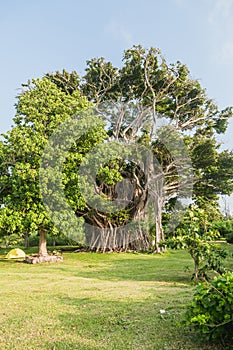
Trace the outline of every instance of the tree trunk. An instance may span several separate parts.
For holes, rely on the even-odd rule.
[[[56,244],[56,236],[53,236],[53,245],[55,248]]]
[[[164,248],[159,246],[160,241],[164,240],[164,233],[162,225],[162,214],[163,202],[163,198],[159,196],[156,198],[155,199],[156,203],[155,204],[155,225],[156,229],[155,236],[155,248],[154,253],[160,253],[164,252],[165,249]]]
[[[94,226],[86,227],[86,243],[90,250],[105,252],[110,251],[125,251],[129,250],[140,251],[144,251],[150,249],[151,246],[149,234],[139,225],[132,223],[132,226],[128,225],[120,227],[114,227],[102,228]]]
[[[199,265],[197,261],[195,259],[194,261],[194,266],[195,264],[194,269],[194,282],[197,283],[199,279]]]
[[[29,234],[27,231],[25,234],[25,248],[27,249],[29,246]]]
[[[40,229],[39,232],[39,256],[46,256],[48,255],[47,248],[46,234],[46,230],[44,229]]]
[[[199,263],[200,265],[199,259],[200,258],[196,257],[195,252],[195,250],[191,250],[190,253],[191,256],[194,262],[194,281],[196,284],[199,280]]]

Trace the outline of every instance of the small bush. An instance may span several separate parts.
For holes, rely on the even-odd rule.
[[[233,243],[233,232],[232,232],[226,235],[226,241],[229,243]]]
[[[75,241],[64,235],[59,235],[54,237],[54,236],[48,233],[47,238],[47,246],[53,246],[55,242],[55,246],[76,245],[78,245],[79,244]],[[33,234],[29,235],[28,243],[29,247],[34,247],[39,245],[39,235],[37,234]],[[24,247],[25,243],[25,239],[21,239],[17,242],[20,246]]]
[[[64,235],[60,235],[56,236],[55,237],[49,234],[47,236],[47,245],[49,246],[53,246],[55,242],[56,247],[57,246],[68,245],[77,245],[77,242]]]
[[[230,272],[214,278],[211,283],[205,282],[199,283],[195,292],[192,304],[189,305],[185,316],[185,324],[191,326],[195,331],[199,331],[206,340],[219,341],[225,344],[233,345],[233,272]]]
[[[218,230],[220,234],[222,237],[226,237],[231,234],[232,236],[233,234],[233,220],[231,219],[227,220],[225,219],[223,220],[217,220],[212,222],[212,225],[214,229]]]

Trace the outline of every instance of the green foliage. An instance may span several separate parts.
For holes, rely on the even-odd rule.
[[[28,83],[25,90],[19,95],[16,107],[17,112],[14,121],[14,125],[10,131],[4,135],[3,141],[0,145],[0,154],[1,160],[0,171],[2,175],[0,180],[1,192],[0,227],[0,235],[6,235],[17,234],[22,237],[25,232],[32,233],[37,232],[41,229],[44,229],[55,234],[59,232],[54,226],[47,214],[42,202],[39,185],[39,171],[42,154],[45,146],[54,129],[65,120],[74,114],[90,106],[87,100],[76,91],[71,95],[62,91],[52,82],[46,78],[42,79],[35,79]]]
[[[207,200],[216,200],[218,194],[230,194],[233,190],[233,153],[225,150],[221,152],[218,150],[220,146],[216,139],[213,130],[208,129],[198,130],[191,139],[189,144],[191,157],[194,168],[194,171],[196,180],[194,186],[194,193],[195,197],[203,197]]]
[[[5,235],[1,237],[0,238],[0,246],[3,248],[7,249],[16,245],[20,243],[21,239],[19,235],[17,234],[12,234],[8,235]]]
[[[62,72],[56,71],[55,74],[49,73],[48,72],[45,76],[58,86],[59,88],[60,89],[67,94],[72,94],[76,91],[79,90],[80,83],[80,79],[78,74],[75,70],[70,73],[63,69]]]
[[[233,243],[233,232],[230,233],[226,235],[226,239],[228,243]]]
[[[217,220],[213,222],[213,227],[218,230],[221,236],[226,238],[230,235],[233,235],[233,221],[232,219],[226,220],[228,219],[223,219],[221,220]]]
[[[55,235],[50,234],[52,233],[48,233],[47,236],[47,245],[49,246],[53,246],[54,244],[57,246],[76,245],[78,244],[76,243],[78,242],[74,241],[67,236],[63,234]],[[35,233],[31,233],[28,239],[28,246],[31,247],[35,247],[39,245],[39,235]],[[17,244],[22,247],[25,245],[25,241],[23,238],[19,238],[16,234],[17,240]],[[11,245],[15,245],[16,243],[11,243]]]
[[[122,176],[119,168],[120,168],[118,164],[115,164],[114,167],[112,167],[108,165],[101,167],[101,168],[98,173],[98,180],[103,182],[108,185],[114,185],[118,182],[122,180],[123,180],[123,178]]]
[[[218,231],[212,229],[211,225],[207,220],[208,214],[204,210],[192,205],[188,211],[183,222],[176,231],[176,235],[165,240],[162,244],[165,244],[172,249],[186,249],[194,261],[194,271],[193,278],[196,283],[200,279],[209,279],[207,272],[210,271],[214,271],[221,274],[225,272],[223,265],[223,261],[227,256],[227,252],[218,245],[213,243],[212,241],[219,237]]]
[[[200,332],[205,339],[210,340],[220,340],[225,343],[229,343],[233,345],[233,272],[229,272],[214,278],[211,283],[205,282],[201,283],[197,286],[195,294],[191,305],[189,305],[186,315],[186,325],[191,325],[194,330]]]

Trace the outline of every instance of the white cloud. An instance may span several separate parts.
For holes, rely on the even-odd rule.
[[[110,22],[109,22],[105,29],[115,40],[118,40],[122,42],[126,45],[128,46],[132,46],[133,40],[132,41],[132,36],[128,29],[122,24],[116,21],[112,21]]]

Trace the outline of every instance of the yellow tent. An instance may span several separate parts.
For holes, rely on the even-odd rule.
[[[10,259],[19,258],[25,258],[26,255],[24,251],[18,248],[14,248],[16,249],[12,249],[11,252],[10,250],[6,256],[6,258]]]

